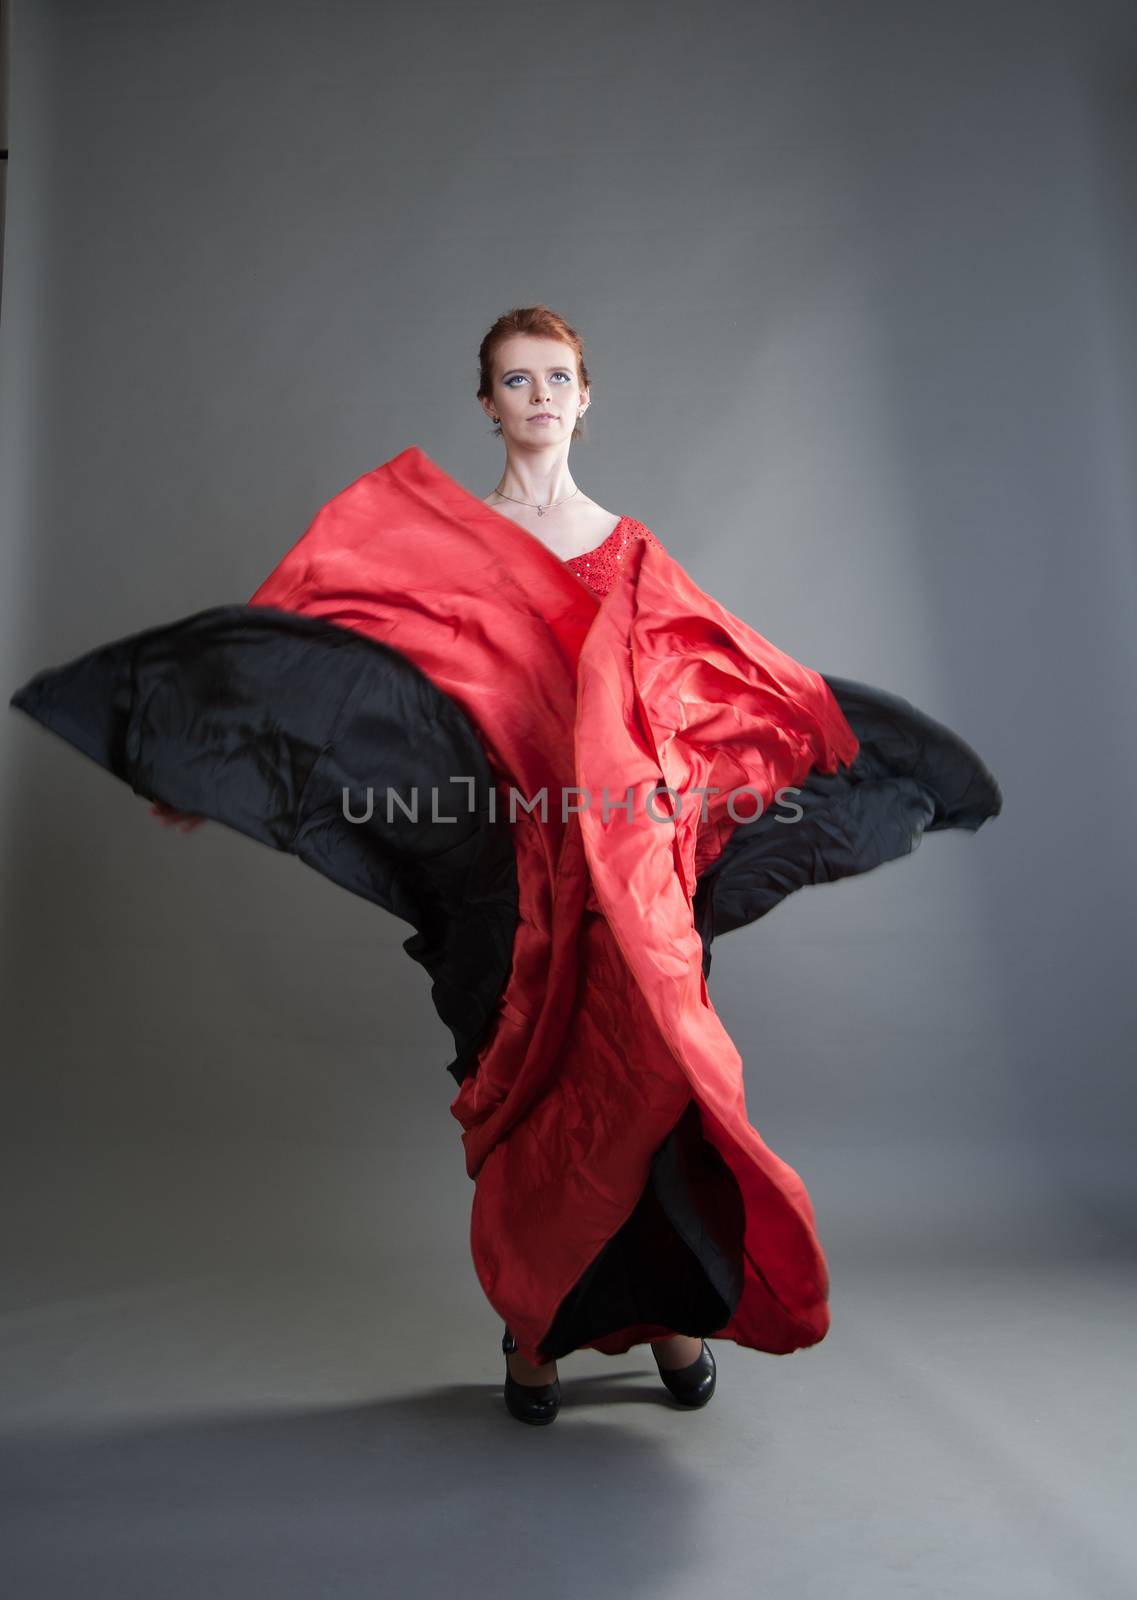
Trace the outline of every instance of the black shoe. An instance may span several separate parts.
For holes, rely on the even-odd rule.
[[[516,1350],[516,1343],[507,1325],[502,1340],[502,1349],[506,1356],[506,1374],[504,1388],[505,1403],[512,1416],[524,1422],[535,1424],[551,1423],[557,1416],[561,1399],[559,1377],[544,1385],[526,1385],[515,1380],[509,1370],[508,1354]]]
[[[704,1338],[700,1354],[695,1361],[684,1367],[670,1370],[660,1366],[657,1357],[657,1366],[661,1379],[668,1390],[680,1404],[690,1407],[701,1407],[710,1400],[715,1390],[717,1371],[715,1360],[711,1349]]]

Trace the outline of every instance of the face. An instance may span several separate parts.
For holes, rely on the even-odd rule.
[[[481,401],[488,416],[500,418],[504,439],[524,448],[540,448],[569,442],[581,408],[587,406],[589,394],[580,388],[575,351],[560,340],[519,333],[502,342],[495,355],[495,378],[492,397]],[[535,420],[544,414],[548,420]]]

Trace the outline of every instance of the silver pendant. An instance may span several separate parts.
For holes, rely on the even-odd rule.
[[[541,516],[543,516],[544,512],[543,508],[539,506],[537,508],[539,518]]]

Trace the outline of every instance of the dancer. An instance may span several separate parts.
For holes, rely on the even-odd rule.
[[[780,1354],[818,1343],[829,1327],[827,1268],[803,1180],[764,1143],[747,1113],[741,1060],[707,993],[713,938],[765,915],[795,889],[860,873],[912,851],[926,831],[978,827],[1002,808],[997,782],[966,742],[897,696],[801,665],[702,591],[645,524],[597,505],[574,482],[567,459],[592,395],[580,336],[556,313],[541,305],[507,312],[482,340],[478,397],[506,446],[498,485],[479,499],[412,445],[329,500],[246,605],[222,605],[117,641],[35,676],[10,701],[151,799],[160,821],[191,827],[210,817],[299,859],[411,924],[405,951],[431,974],[433,1003],[455,1039],[453,1102],[474,1189],[469,1241],[480,1285],[504,1322],[505,1404],[519,1421],[549,1423],[561,1407],[557,1359],[586,1346],[610,1355],[650,1342],[664,1385],[681,1406],[703,1406],[715,1390],[712,1338]]]

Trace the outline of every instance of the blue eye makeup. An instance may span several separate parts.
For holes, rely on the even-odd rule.
[[[513,378],[524,379],[524,374],[514,373],[503,379],[503,386],[513,386]],[[564,378],[566,381],[571,382],[571,374],[563,370],[552,373],[552,376]]]

